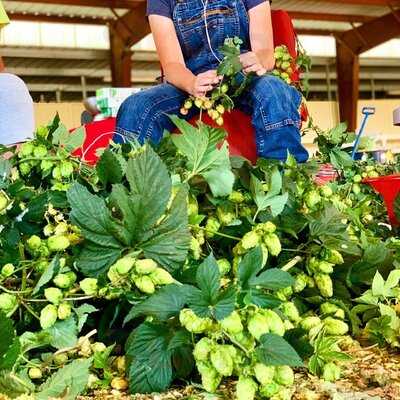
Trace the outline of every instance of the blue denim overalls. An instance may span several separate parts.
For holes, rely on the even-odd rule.
[[[298,110],[301,100],[301,95],[297,90],[271,75],[254,78],[248,89],[236,101],[237,107],[252,117],[252,122],[255,132],[258,157],[286,160],[288,151],[300,162],[307,161],[308,153],[302,145],[299,129],[301,122]],[[121,106],[117,116],[117,131],[120,135],[115,135],[115,142],[121,142],[121,135],[127,138],[136,138],[142,143],[147,140],[157,143],[161,140],[164,130],[174,130],[173,124],[165,114],[178,114],[183,102],[189,95],[170,84],[164,83],[142,91],[129,97]],[[179,41],[183,52],[187,67],[195,74],[217,68],[218,62],[208,46],[203,17],[203,4],[201,0],[178,0],[173,11],[173,19]],[[207,21],[211,43],[214,51],[221,60],[222,56],[218,50],[225,38],[237,36],[243,40],[243,51],[250,51],[248,13],[242,0],[210,0],[207,9]],[[197,110],[191,109],[187,118],[193,117]]]

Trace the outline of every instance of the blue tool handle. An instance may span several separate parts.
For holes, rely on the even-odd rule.
[[[362,112],[364,116],[358,135],[356,137],[351,156],[353,160],[355,159],[355,155],[357,151],[361,137],[363,133],[369,116],[375,114],[375,107],[363,107]]]

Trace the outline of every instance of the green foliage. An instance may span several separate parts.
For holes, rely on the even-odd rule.
[[[188,244],[187,221],[184,187],[179,191],[173,200],[170,212],[163,218],[161,223],[156,223],[165,213],[171,193],[171,182],[166,167],[150,147],[146,146],[142,149],[138,150],[134,157],[128,161],[126,177],[130,187],[130,193],[122,185],[114,185],[109,201],[119,212],[118,218],[114,217],[109,209],[105,200],[99,196],[91,194],[86,188],[79,184],[75,184],[68,192],[68,199],[72,207],[71,216],[72,220],[81,230],[86,240],[86,245],[83,249],[77,265],[86,275],[97,276],[106,271],[126,251],[134,250],[138,248],[142,249],[147,257],[154,259],[169,270],[174,270],[185,260]],[[168,250],[172,245],[175,250],[173,253]]]
[[[226,134],[223,130],[210,127],[199,121],[197,128],[175,116],[169,116],[182,133],[178,135],[172,135],[172,140],[177,148],[187,159],[188,180],[197,175],[201,176],[207,181],[214,196],[226,196],[231,193],[234,181],[234,176],[231,170],[228,147],[226,142],[223,142]],[[220,149],[216,146],[222,142]]]
[[[400,245],[396,230],[389,230],[381,199],[361,182],[364,177],[400,172],[396,158],[391,165],[378,165],[370,160],[353,162],[343,153],[342,144],[355,138],[341,125],[327,133],[317,132],[321,156],[304,164],[297,164],[290,154],[285,163],[260,159],[255,167],[238,158],[230,159],[224,131],[199,124],[196,128],[172,116],[182,134],[167,136],[159,148],[137,144],[115,145],[104,151],[96,167],[87,166],[68,152],[80,143],[82,131],[70,135],[58,121],[38,130],[35,139],[12,151],[11,159],[0,162],[0,324],[0,391],[14,397],[24,392],[40,398],[60,397],[73,398],[87,390],[110,387],[121,390],[129,386],[131,393],[163,391],[178,379],[201,382],[205,391],[216,392],[225,379],[237,380],[237,394],[242,398],[289,394],[293,379],[292,366],[307,366],[309,371],[333,382],[340,376],[340,364],[349,359],[341,343],[359,334],[382,346],[400,347],[399,289]],[[317,163],[332,160],[341,173],[337,181],[319,187],[313,181]],[[232,42],[233,48],[226,49],[227,65],[236,63],[238,43]],[[281,49],[281,62],[288,62],[286,53]],[[125,347],[125,359],[119,351]]]

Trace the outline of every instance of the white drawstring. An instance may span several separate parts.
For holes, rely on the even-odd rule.
[[[209,0],[206,0],[204,4],[204,1],[202,0],[201,1],[203,5],[203,15],[204,19],[205,29],[208,45],[212,54],[217,61],[221,63],[221,59],[217,56],[212,47],[208,28],[207,19],[207,9]]]

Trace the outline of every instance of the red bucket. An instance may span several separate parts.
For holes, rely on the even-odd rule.
[[[382,196],[385,202],[389,219],[392,226],[396,226],[400,225],[400,223],[396,217],[394,210],[394,202],[400,191],[400,174],[395,174],[373,178],[367,178],[363,180],[363,183],[369,184],[371,186]]]

